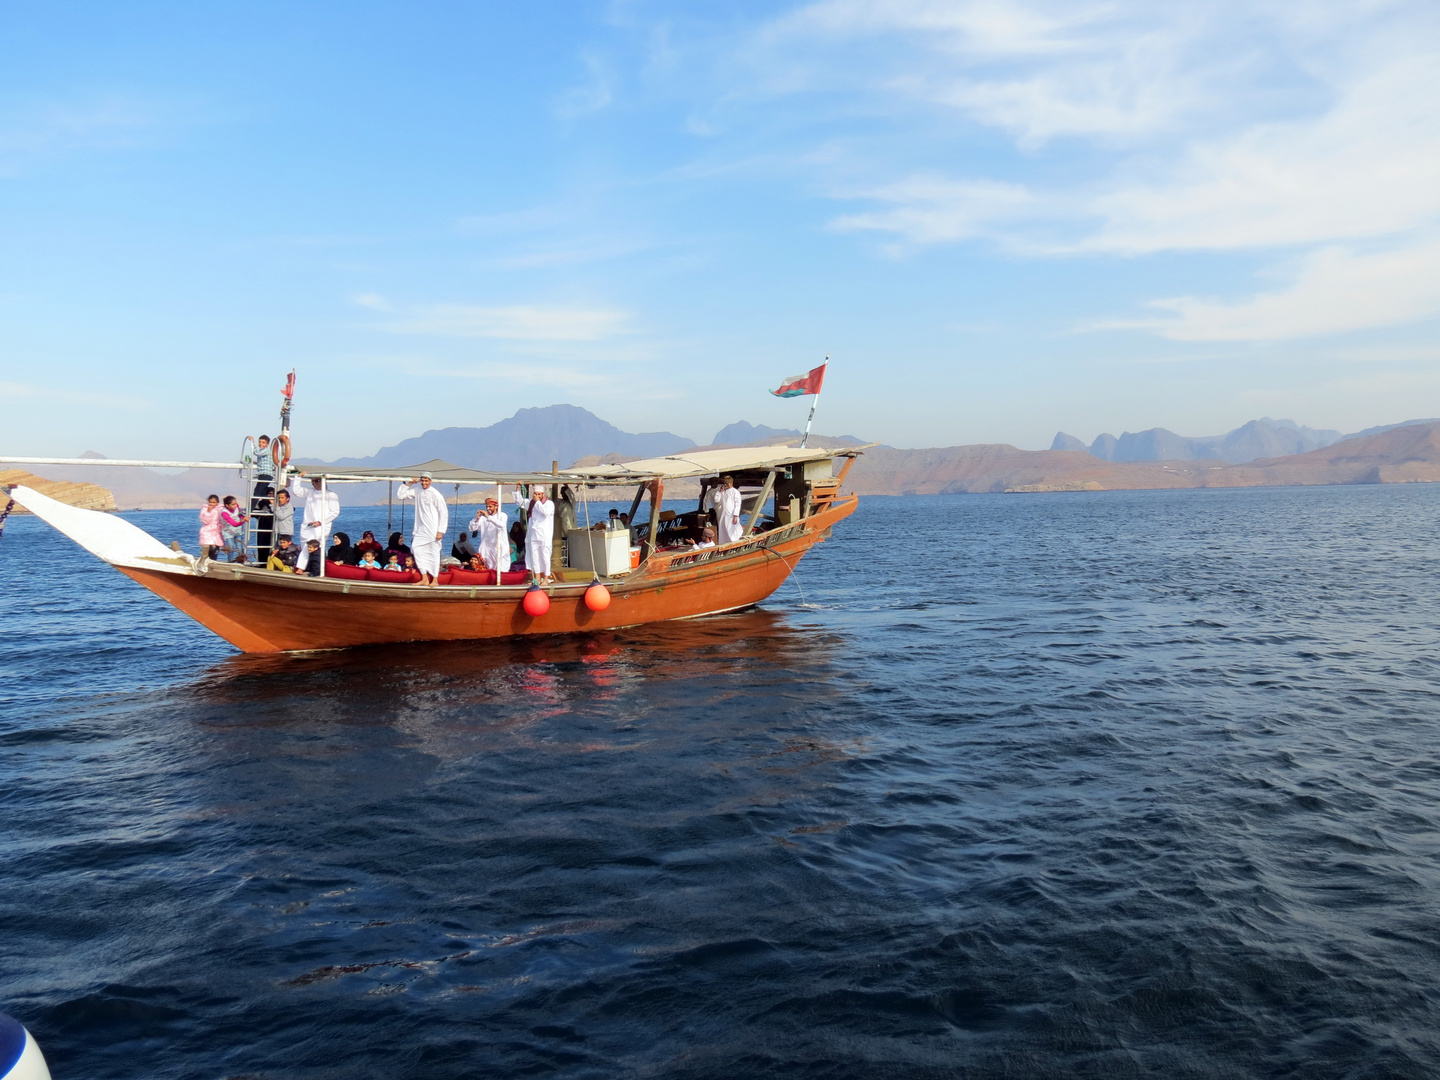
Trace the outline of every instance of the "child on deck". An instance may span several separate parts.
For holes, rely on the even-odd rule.
[[[387,571],[400,572],[404,569],[399,562],[400,557],[397,553],[391,552],[386,563],[382,568]]]
[[[207,497],[206,505],[201,508],[199,515],[201,526],[199,533],[199,541],[202,557],[214,558],[217,551],[224,543],[221,533],[220,502],[218,495],[213,494]]]
[[[382,568],[373,550],[366,550],[356,565],[361,568],[374,569],[378,570]]]
[[[268,558],[266,568],[272,570],[276,570],[286,573],[294,573],[299,554],[299,549],[291,543],[291,536],[282,534],[278,537],[277,545]]]
[[[320,554],[320,542],[316,539],[311,539],[306,542],[307,562],[302,572],[307,575],[317,577],[321,575],[323,560]]]
[[[243,555],[245,550],[244,539],[245,524],[248,520],[248,515],[241,509],[237,498],[232,495],[225,498],[220,514],[220,532],[223,546],[230,555],[232,562],[237,561],[237,556]]]

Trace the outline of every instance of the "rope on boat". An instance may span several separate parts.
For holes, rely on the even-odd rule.
[[[598,573],[595,566],[595,560],[593,546],[593,533],[591,529],[591,523],[588,504],[588,488],[582,484],[581,489],[582,501],[585,512],[587,543],[591,561],[592,575],[598,579]]]
[[[803,588],[799,582],[796,566],[789,563],[783,556],[767,547],[760,547],[762,551],[779,559],[788,569],[787,579],[793,582],[800,594],[801,603],[802,607],[808,607],[808,603],[804,597]],[[798,554],[795,562],[798,564]]]

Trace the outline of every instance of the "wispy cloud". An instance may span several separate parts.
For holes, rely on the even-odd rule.
[[[10,110],[0,114],[0,176],[13,176],[48,158],[81,150],[127,148],[143,144],[160,124],[160,116],[153,106],[132,97],[110,96],[86,101],[48,104]]]
[[[1205,104],[1206,70],[1222,65],[1198,63],[1193,53],[1212,32],[1211,21],[1182,4],[1006,2],[1002,0],[821,0],[775,20],[762,30],[752,56],[787,71],[788,82],[809,88],[836,85],[835,70],[867,71],[869,89],[955,109],[983,124],[1005,129],[1029,147],[1063,136],[1131,136],[1156,132]],[[865,64],[834,64],[833,49],[862,50]]]
[[[39,385],[0,381],[0,400],[11,399],[37,399],[51,402],[75,404],[112,406],[132,411],[145,411],[153,408],[155,404],[151,400],[137,396],[100,391],[91,391]]]
[[[440,380],[462,379],[529,387],[533,386],[561,388],[592,387],[607,385],[620,377],[615,372],[588,368],[578,365],[534,363],[530,362],[520,365],[510,362],[439,362],[424,358],[406,357],[386,357],[379,366],[391,371],[398,370],[411,377]]]
[[[562,93],[556,103],[556,112],[562,118],[569,119],[600,111],[610,105],[614,96],[613,86],[615,79],[611,66],[604,57],[594,51],[586,51],[580,58],[586,73],[584,80]]]
[[[394,333],[463,338],[484,338],[516,341],[593,342],[609,339],[632,332],[632,316],[627,312],[616,309],[521,305],[496,307],[460,304],[437,304],[409,309],[402,317],[383,324],[385,330]]]
[[[573,223],[575,215],[573,209],[556,205],[542,205],[517,210],[467,215],[458,219],[457,226],[464,234],[480,237],[505,236],[559,228]]]
[[[595,227],[596,215],[586,203],[592,192],[563,205],[542,205],[517,210],[464,216],[456,222],[457,229],[466,237],[475,239],[484,253],[479,264],[487,269],[526,270],[583,265],[623,258],[654,249],[657,245],[645,231],[627,229],[612,222],[610,227]]]
[[[1036,209],[1037,199],[1021,186],[986,180],[958,181],[935,176],[917,176],[859,193],[855,196],[890,204],[891,209],[840,216],[830,226],[838,231],[871,230],[893,233],[917,244],[953,242],[994,233],[997,223],[1006,223],[1030,216]]]
[[[1440,223],[1440,12],[1430,4],[1401,0],[1355,5],[1332,0],[1253,6],[1230,2],[1154,4],[1131,0],[816,0],[760,25],[738,55],[735,97],[775,100],[823,95],[853,116],[893,118],[882,155],[862,137],[852,137],[828,172],[862,178],[828,188],[830,197],[860,206],[830,220],[833,230],[889,234],[901,243],[881,246],[896,256],[925,245],[985,242],[1028,257],[1138,257],[1167,252],[1273,253],[1274,268],[1301,266],[1290,286],[1228,301],[1186,296],[1155,300],[1147,306],[1166,315],[1111,322],[1178,340],[1256,341],[1330,334],[1429,318],[1435,313],[1440,250],[1430,238]],[[977,141],[980,130],[1009,139],[1011,154]],[[961,170],[916,164],[943,156],[966,159]]]
[[[1166,317],[1096,324],[1094,328],[1136,328],[1149,330],[1176,341],[1264,341],[1316,336],[1416,321],[1440,316],[1440,240],[1434,240],[1393,251],[1359,254],[1340,247],[1325,248],[1309,256],[1291,287],[1235,303],[1185,297],[1152,301],[1150,307],[1168,313]]]
[[[1440,223],[1440,48],[1432,53],[1395,59],[1340,89],[1334,106],[1313,119],[1253,125],[1229,137],[1196,142],[1155,182],[1120,182],[1091,201],[1090,209],[1105,222],[1080,248],[1134,254],[1166,250],[1254,249],[1388,235]]]

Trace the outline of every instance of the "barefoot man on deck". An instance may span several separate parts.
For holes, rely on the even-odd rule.
[[[397,495],[400,500],[413,499],[416,503],[412,542],[412,556],[426,586],[436,586],[441,554],[441,543],[448,528],[448,507],[442,494],[432,486],[433,480],[430,473],[421,473],[418,479],[413,479],[399,488]]]
[[[476,514],[470,523],[470,530],[478,535],[478,553],[485,567],[496,572],[499,584],[498,574],[508,571],[510,566],[510,544],[507,531],[508,517],[499,507],[499,500],[494,497],[486,497],[483,511]]]
[[[545,487],[537,484],[532,486],[532,496],[527,505],[520,490],[515,491],[516,505],[527,509],[527,528],[525,548],[525,565],[535,584],[546,584],[552,581],[551,567],[555,508]]]

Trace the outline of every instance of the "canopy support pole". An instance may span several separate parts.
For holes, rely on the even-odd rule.
[[[647,492],[649,488],[648,482],[642,482],[637,488],[636,495],[632,502],[628,516],[628,525],[633,528],[635,521],[635,517],[638,512],[639,505]]]
[[[660,509],[663,503],[663,493],[664,485],[662,480],[656,479],[650,483],[651,497],[651,511],[646,549],[642,554],[642,561],[646,560],[654,553],[658,533]]]
[[[756,503],[753,508],[746,527],[742,535],[742,539],[751,535],[764,510],[765,505],[769,498],[775,484],[778,470],[771,469],[765,480]]]
[[[322,475],[320,489],[322,498],[320,518],[325,535],[320,539],[319,555],[320,559],[320,577],[324,579],[326,560],[328,556],[329,525],[325,523],[325,511],[328,505],[326,481]]]

